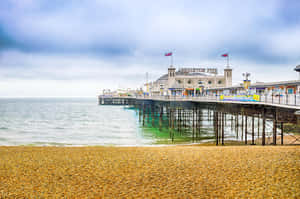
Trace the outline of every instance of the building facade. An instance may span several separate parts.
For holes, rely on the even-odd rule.
[[[219,75],[216,68],[182,68],[178,70],[172,66],[168,68],[168,73],[162,76],[155,81],[149,84],[149,92],[151,96],[171,95],[174,96],[199,96],[204,95],[206,89],[215,88],[228,87],[232,86],[232,69],[228,68],[224,69],[224,75]]]

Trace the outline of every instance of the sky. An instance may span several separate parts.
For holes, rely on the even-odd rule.
[[[151,82],[166,72],[171,60],[163,54],[167,52],[173,52],[174,58],[174,64],[175,68],[190,67],[216,67],[221,74],[226,65],[226,60],[220,56],[224,53],[229,53],[230,59],[230,64],[233,69],[233,84],[241,84],[243,71],[251,73],[250,78],[252,82],[264,82],[294,80],[299,78],[293,69],[300,64],[300,0],[228,0],[224,1],[216,0],[205,1],[201,0],[150,0],[92,0],[88,1],[76,0],[0,0],[0,97],[93,97],[99,95],[102,89],[131,88],[139,88],[146,80],[147,71]]]

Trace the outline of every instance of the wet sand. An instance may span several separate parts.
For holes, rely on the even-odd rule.
[[[156,147],[25,147],[20,146],[16,147],[0,147],[0,198],[101,198],[248,198],[300,198],[300,146],[227,146],[223,147],[207,146],[178,146]]]

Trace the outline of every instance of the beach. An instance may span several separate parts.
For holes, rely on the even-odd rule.
[[[226,146],[222,147],[208,146],[175,146],[153,147],[46,147],[19,146],[15,147],[0,147],[0,198],[127,198],[272,198],[300,198],[300,146]]]

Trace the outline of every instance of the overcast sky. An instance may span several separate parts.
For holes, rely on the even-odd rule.
[[[163,54],[170,51],[174,53],[174,67],[217,67],[221,73],[226,65],[226,59],[222,58],[221,54],[229,52],[233,70],[233,84],[241,82],[243,72],[251,72],[251,81],[273,81],[297,79],[297,75],[293,70],[295,66],[300,64],[300,0],[212,0],[208,1],[200,0],[163,0],[159,1],[123,0],[92,0],[88,1],[76,0],[0,0],[0,96],[96,96],[104,88],[137,88],[145,82],[147,71],[150,80],[154,80],[167,71],[171,60]]]

